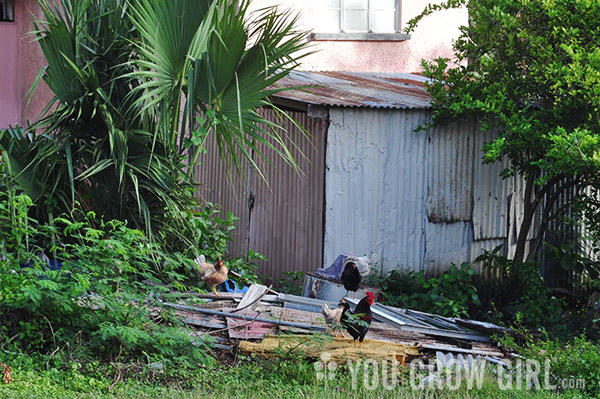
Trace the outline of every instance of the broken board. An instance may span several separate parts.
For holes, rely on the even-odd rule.
[[[380,360],[397,361],[402,364],[409,362],[414,358],[420,356],[419,349],[415,346],[410,346],[375,340],[365,339],[362,348],[354,347],[353,339],[343,338],[328,338],[303,335],[283,335],[279,336],[269,335],[264,338],[262,342],[258,343],[243,341],[239,342],[239,348],[242,354],[252,354],[266,358],[273,358],[289,352],[304,355],[311,358],[318,358],[325,353],[329,355],[330,362],[345,363],[348,359],[355,360],[366,358]]]
[[[235,339],[259,339],[268,334],[273,332],[276,325],[258,321],[251,321],[231,318],[227,318],[227,324],[230,338]],[[258,317],[261,315],[254,310],[260,305],[260,300],[266,293],[268,289],[266,286],[258,284],[252,284],[234,311],[239,310],[240,315],[252,317]]]

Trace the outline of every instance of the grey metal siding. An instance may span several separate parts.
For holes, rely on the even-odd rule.
[[[426,217],[425,204],[427,192],[427,136],[425,132],[413,134],[414,129],[429,119],[429,111],[408,111],[332,108],[330,114],[326,162],[326,216],[324,262],[327,266],[332,263],[338,254],[351,251],[358,255],[374,253],[380,257],[387,271],[399,267],[422,267],[426,242],[425,231]]]
[[[375,253],[381,260],[385,272],[400,267],[439,273],[453,264],[474,260],[484,250],[491,250],[501,244],[505,245],[504,253],[514,252],[516,226],[521,224],[523,209],[523,184],[520,178],[501,179],[499,174],[507,164],[481,165],[482,143],[493,140],[495,133],[482,133],[475,121],[466,121],[415,133],[417,127],[431,121],[430,112],[421,110],[387,110],[332,108],[330,112],[330,125],[326,161],[326,216],[324,259],[326,265],[331,263],[340,252],[353,252],[358,255]]]
[[[430,223],[451,223],[471,220],[473,211],[473,146],[475,125],[471,122],[459,122],[449,125],[435,128],[428,132],[429,140],[428,163],[429,171],[427,212]]]

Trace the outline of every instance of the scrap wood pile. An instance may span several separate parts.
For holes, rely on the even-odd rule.
[[[412,310],[396,308],[377,303],[371,306],[373,319],[362,348],[353,348],[352,339],[334,337],[323,339],[321,334],[330,330],[320,310],[325,303],[334,308],[336,303],[316,299],[284,294],[271,294],[267,287],[254,283],[246,293],[198,294],[198,298],[205,302],[198,304],[167,304],[184,323],[196,330],[198,335],[209,334],[215,338],[219,349],[232,350],[237,347],[241,353],[270,357],[290,351],[302,352],[306,356],[316,358],[326,350],[334,360],[363,357],[375,359],[395,359],[403,363],[418,357],[427,357],[468,359],[481,357],[495,363],[503,363],[508,355],[490,339],[492,334],[512,333],[509,329],[489,323],[444,317]],[[356,307],[359,299],[343,298],[347,302]]]

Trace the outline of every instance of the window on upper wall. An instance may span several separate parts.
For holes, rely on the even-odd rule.
[[[400,7],[400,0],[321,0],[320,6],[317,7],[315,32],[332,33],[395,33],[399,31]]]
[[[14,22],[14,0],[0,0],[0,22]]]

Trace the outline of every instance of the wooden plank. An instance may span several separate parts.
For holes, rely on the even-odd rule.
[[[271,324],[288,326],[302,328],[318,331],[325,331],[326,327],[289,322],[278,320],[271,320],[264,318],[259,318],[228,312],[206,309],[184,305],[181,305],[169,303],[165,303],[164,305],[176,309],[185,310],[208,314],[212,315],[236,318],[252,321],[260,321]]]
[[[305,335],[281,335],[279,336],[268,336],[260,343],[240,342],[239,349],[244,354],[253,354],[268,358],[274,358],[283,352],[288,351],[304,355],[313,358],[318,358],[324,353],[329,353],[331,361],[335,361],[339,364],[345,364],[348,359],[356,360],[365,358],[370,359],[397,361],[402,364],[407,363],[413,358],[420,356],[419,347],[368,339],[364,339],[362,348],[354,347],[352,339],[344,338],[336,338],[324,340]]]
[[[208,319],[186,318],[181,321],[182,322],[189,325],[200,327],[212,329],[223,329],[227,327],[227,325],[223,323],[215,322]]]

